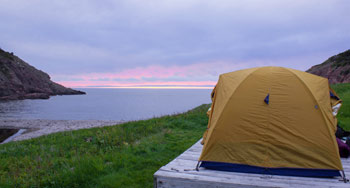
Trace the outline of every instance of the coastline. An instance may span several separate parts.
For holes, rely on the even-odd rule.
[[[54,120],[36,119],[30,120],[32,119],[25,119],[21,120],[15,119],[4,119],[0,121],[0,128],[19,129],[26,129],[23,133],[13,138],[11,141],[17,141],[29,139],[34,138],[53,133],[73,130],[84,129],[96,127],[112,126],[114,125],[123,123],[123,121],[109,120]]]

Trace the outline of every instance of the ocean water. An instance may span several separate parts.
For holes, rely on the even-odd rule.
[[[206,104],[210,103],[210,96],[211,90],[207,89],[78,89],[87,92],[87,95],[76,95],[54,96],[47,100],[38,99],[32,100],[4,101],[0,101],[0,119],[40,119],[63,120],[121,120],[125,121],[145,119],[165,115],[169,115],[184,112],[202,104]]]

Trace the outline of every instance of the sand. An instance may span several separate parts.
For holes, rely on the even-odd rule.
[[[22,134],[12,139],[12,141],[24,140],[33,138],[53,133],[65,131],[82,129],[96,127],[110,126],[122,123],[122,121],[118,121],[92,120],[43,120],[39,119],[33,120],[26,120],[8,119],[0,120],[0,128],[26,129]]]

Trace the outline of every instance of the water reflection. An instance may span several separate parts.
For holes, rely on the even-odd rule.
[[[83,89],[88,95],[58,96],[54,96],[47,100],[33,100],[3,101],[0,102],[0,118],[31,119],[72,119],[81,120],[86,119],[109,120],[131,120],[144,119],[158,116],[183,112],[202,104],[206,103],[210,103],[210,90],[159,89]]]
[[[22,112],[31,111],[31,107],[29,103],[28,105],[29,100],[20,100],[16,101],[0,101],[0,118],[18,118],[22,116],[20,115],[24,113]]]

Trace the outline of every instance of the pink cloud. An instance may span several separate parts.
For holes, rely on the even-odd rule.
[[[217,81],[183,81],[163,82],[150,82],[130,83],[112,82],[108,81],[61,81],[63,82],[58,82],[58,83],[68,87],[92,87],[96,86],[101,87],[150,87],[155,86],[174,87],[178,86],[185,87],[211,87],[215,86],[216,82]]]
[[[205,64],[193,64],[195,65],[183,66],[174,66],[166,67],[155,65],[150,66],[146,67],[138,67],[131,69],[127,69],[120,72],[114,73],[94,73],[79,75],[75,75],[74,77],[80,78],[85,80],[98,79],[128,79],[157,78],[168,78],[174,76],[187,77],[191,75],[195,74],[199,72],[203,72],[203,69],[208,69]],[[202,70],[202,71],[198,71],[198,70]]]
[[[135,67],[137,68],[123,70],[119,72],[99,73],[93,73],[74,75],[54,75],[52,79],[63,85],[69,87],[90,87],[94,86],[117,87],[132,87],[155,86],[170,86],[207,87],[212,87],[215,85],[219,75],[223,73],[249,67],[246,63],[235,64],[224,62],[212,62],[208,63],[202,63],[180,66],[167,66],[153,65],[146,67]]]

